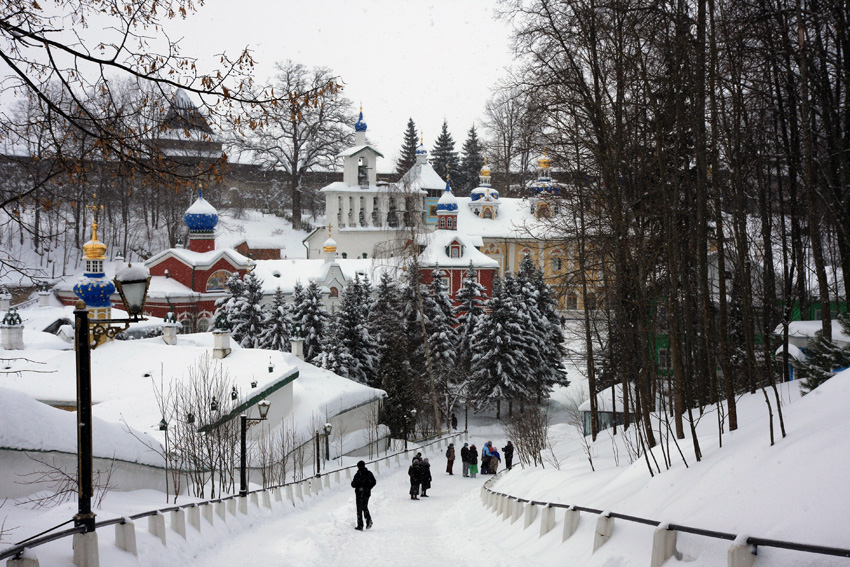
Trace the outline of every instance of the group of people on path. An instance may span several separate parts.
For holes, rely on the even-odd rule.
[[[461,454],[463,477],[468,477],[475,478],[479,472],[479,468],[478,464],[479,454],[478,449],[475,444],[464,443],[463,447],[460,452]],[[480,470],[481,474],[496,474],[499,466],[502,460],[501,455],[492,444],[492,441],[487,441],[482,448],[481,453],[481,465]],[[509,471],[512,467],[512,463],[514,448],[511,441],[508,441],[505,447],[502,448],[505,458],[506,466]]]
[[[357,462],[357,470],[350,486],[355,489],[355,495],[357,514],[356,530],[363,530],[365,521],[365,528],[369,529],[373,525],[371,515],[368,509],[368,502],[371,495],[371,490],[376,484],[376,480],[372,472],[367,469],[363,460]],[[428,497],[427,491],[431,488],[432,477],[428,458],[423,458],[421,452],[417,452],[408,470],[410,481],[410,500],[418,500],[422,497]],[[479,471],[478,463],[479,453],[475,444],[464,443],[460,451],[462,466],[462,473],[464,477],[476,478]],[[501,462],[501,455],[493,446],[492,441],[487,441],[481,449],[481,474],[495,474]],[[450,443],[446,452],[447,465],[446,473],[453,476],[453,465],[456,457],[454,443]],[[511,470],[514,448],[510,440],[502,449],[507,469]]]
[[[408,471],[410,479],[410,496],[411,500],[420,500],[420,488],[422,497],[428,497],[427,491],[431,486],[432,477],[430,470],[430,464],[428,458],[422,458],[421,452],[417,452],[416,456],[413,459]]]

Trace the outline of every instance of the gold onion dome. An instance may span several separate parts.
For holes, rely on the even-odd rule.
[[[543,156],[543,157],[538,160],[538,164],[539,168],[545,169],[549,169],[551,165],[551,159],[548,158],[544,149]]]
[[[106,245],[98,240],[97,233],[97,222],[95,221],[92,226],[92,239],[85,243],[82,248],[83,248],[84,258],[91,260],[104,260],[107,247]]]
[[[332,239],[331,232],[331,228],[329,225],[328,230],[328,239],[324,242],[323,249],[324,253],[334,253],[337,251],[337,247],[336,242]]]
[[[484,160],[484,164],[480,172],[481,177],[482,176],[490,176],[491,172],[491,170],[490,170],[487,162],[487,158],[485,156]]]

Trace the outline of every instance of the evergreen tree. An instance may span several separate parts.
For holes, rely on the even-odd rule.
[[[367,318],[369,330],[375,344],[379,368],[389,348],[394,345],[398,336],[397,325],[401,308],[399,291],[388,272],[384,272],[381,276]],[[366,383],[372,387],[383,388],[378,378],[374,377]]]
[[[432,166],[438,175],[445,177],[447,173],[454,179],[459,175],[460,164],[457,152],[455,150],[455,143],[447,128],[447,122],[444,120],[442,127],[441,133],[437,139],[433,148],[430,161]]]
[[[216,311],[215,316],[217,328],[222,329],[227,329],[232,331],[234,322],[237,316],[236,314],[241,308],[240,303],[244,294],[245,285],[238,274],[232,274],[227,280],[225,284],[226,295],[216,300]],[[234,335],[234,341],[239,342]],[[225,323],[219,324],[220,320]]]
[[[455,322],[452,303],[442,279],[446,275],[442,270],[436,269],[432,275],[432,281],[428,291],[428,305],[431,309],[426,312],[426,321],[434,366],[441,386],[444,391],[448,388],[453,373],[456,356],[457,334],[454,326]]]
[[[528,386],[535,390],[538,398],[547,397],[553,385],[567,385],[566,371],[563,364],[564,352],[563,343],[564,339],[557,310],[557,303],[552,294],[551,289],[546,283],[542,272],[527,255],[520,263],[520,269],[515,280],[518,308],[524,313],[522,317],[526,322],[525,328],[528,334],[525,342],[527,351],[526,355],[534,364],[532,374],[533,382]]]
[[[263,297],[262,282],[252,273],[247,273],[243,279],[241,295],[232,303],[232,310],[228,312],[228,321],[231,326],[233,339],[243,348],[259,348],[263,331],[264,316],[261,304]]]
[[[414,373],[408,358],[410,348],[407,342],[404,320],[397,316],[385,320],[383,328],[395,339],[386,342],[377,370],[378,386],[388,394],[381,408],[381,422],[389,428],[392,437],[401,438],[407,434],[412,415],[412,410],[416,409],[419,397],[416,391]]]
[[[802,380],[801,391],[805,394],[810,392],[835,375],[836,371],[850,367],[850,346],[841,347],[823,337],[822,332],[818,331],[815,338],[811,339],[807,344],[806,351],[808,358],[804,361],[792,360],[791,364],[795,368],[798,378]],[[838,316],[838,320],[845,335],[850,335],[850,317],[846,313]]]
[[[477,135],[474,124],[470,129],[466,140],[462,148],[460,170],[457,178],[453,177],[455,181],[453,188],[457,196],[468,196],[472,190],[479,185],[479,179],[480,171],[484,165],[483,146]]]
[[[329,314],[325,310],[319,287],[315,282],[311,281],[307,288],[300,292],[296,286],[293,302],[292,320],[293,326],[300,326],[300,331],[304,341],[304,356],[306,361],[316,363],[321,352]]]
[[[362,383],[372,382],[376,373],[377,349],[368,329],[364,315],[366,310],[363,291],[364,284],[360,280],[358,275],[349,283],[344,290],[340,309],[333,318],[332,329],[321,357],[321,366],[349,379]]]
[[[532,397],[526,386],[525,375],[530,371],[524,344],[526,334],[513,301],[506,288],[512,284],[497,277],[494,281],[493,296],[487,302],[488,313],[480,319],[473,335],[473,345],[471,397],[479,409],[493,403],[497,404],[503,399],[527,400]]]
[[[403,144],[400,150],[400,156],[397,163],[397,173],[403,174],[410,170],[416,163],[416,151],[418,144],[418,138],[414,121],[410,117],[404,136]]]
[[[264,315],[263,330],[259,343],[260,348],[290,352],[291,348],[290,337],[290,333],[291,323],[289,317],[289,308],[283,292],[279,286],[274,293],[272,302],[265,311]]]
[[[461,287],[456,296],[457,305],[454,311],[454,316],[457,323],[456,331],[458,335],[456,365],[455,370],[459,388],[462,388],[471,375],[471,366],[473,342],[473,335],[479,320],[483,315],[486,298],[484,287],[477,280],[477,274],[470,261],[470,266],[465,273]]]

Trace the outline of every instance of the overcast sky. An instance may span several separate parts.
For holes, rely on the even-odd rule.
[[[424,130],[425,146],[430,151],[445,118],[459,151],[470,127],[482,118],[484,105],[494,84],[502,77],[511,61],[509,25],[494,18],[494,0],[209,0],[185,21],[169,22],[167,28],[173,39],[181,38],[182,55],[213,55],[224,51],[235,57],[245,45],[253,49],[258,63],[257,82],[266,82],[273,73],[274,62],[290,59],[306,65],[329,67],[345,81],[344,95],[358,105],[362,102],[369,140],[386,156],[377,163],[380,172],[392,171],[409,117],[413,119],[418,129]]]

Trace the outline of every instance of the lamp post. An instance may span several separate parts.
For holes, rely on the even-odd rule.
[[[267,419],[269,409],[271,404],[266,400],[262,400],[257,404],[260,416],[259,418],[250,418],[244,413],[240,415],[241,437],[240,477],[240,497],[247,497],[247,473],[246,466],[247,444],[247,426],[248,422],[259,422]]]
[[[328,423],[327,422],[321,430],[317,429],[315,432],[315,454],[316,474],[317,478],[321,476],[321,439],[324,435],[325,440],[326,460],[329,460],[329,443],[328,439],[332,429],[332,424]]]
[[[129,265],[117,273],[114,282],[130,318],[126,319],[90,320],[88,310],[84,301],[80,300],[74,305],[77,395],[78,484],[78,511],[74,518],[75,527],[83,526],[86,533],[95,531],[95,515],[90,507],[93,491],[92,403],[91,389],[91,351],[94,347],[91,342],[92,335],[96,338],[104,334],[110,337],[127,328],[130,323],[146,320],[142,316],[150,278],[147,273],[147,269],[142,265],[136,268]],[[115,323],[122,324],[124,327],[115,327]]]

